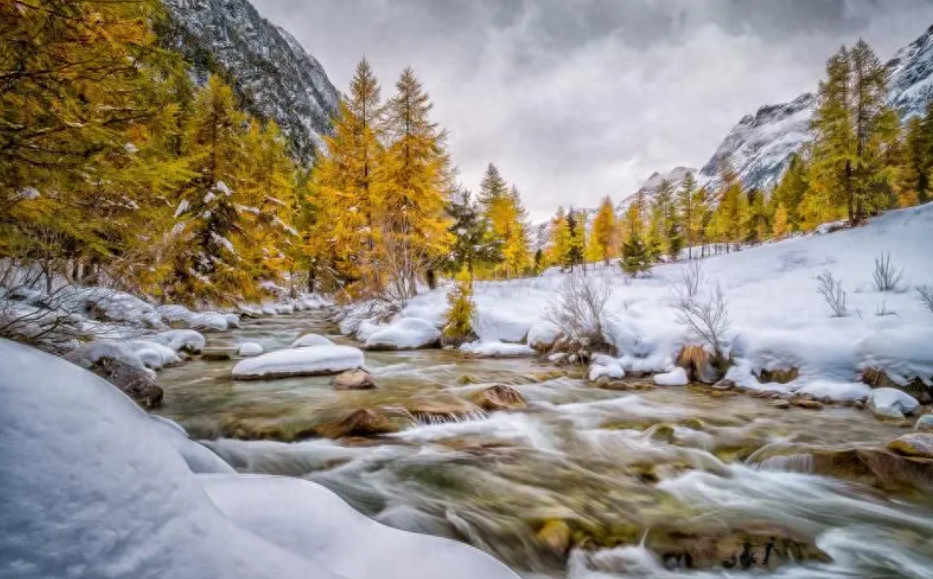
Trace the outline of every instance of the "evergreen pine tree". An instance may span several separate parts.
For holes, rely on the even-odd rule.
[[[693,258],[693,246],[697,241],[699,226],[698,212],[695,210],[695,206],[697,189],[696,179],[692,171],[687,173],[677,193],[677,207],[679,214],[680,227],[685,241],[688,248],[688,259]]]

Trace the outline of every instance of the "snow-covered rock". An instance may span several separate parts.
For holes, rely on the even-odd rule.
[[[232,375],[234,379],[268,379],[295,376],[304,376],[337,374],[346,370],[364,367],[364,356],[361,350],[348,346],[323,345],[303,348],[297,348],[275,351],[241,361],[233,368]]]
[[[132,351],[142,364],[151,369],[156,370],[179,363],[182,361],[175,350],[159,342],[148,340],[131,340],[123,344]]]
[[[240,316],[235,313],[227,313],[223,315],[229,329],[230,328],[239,328],[241,324]]]
[[[878,388],[872,390],[869,396],[869,403],[870,407],[876,410],[892,409],[897,410],[905,415],[909,415],[916,411],[919,406],[919,402],[914,398],[905,392],[892,388]]]
[[[291,345],[292,348],[300,348],[318,346],[324,346],[333,345],[332,341],[325,337],[317,334],[307,334],[296,339]]]
[[[801,388],[796,390],[796,394],[803,395],[809,395],[817,399],[828,398],[838,401],[860,401],[870,396],[873,390],[868,385],[861,383],[821,379],[811,381]]]
[[[591,364],[588,374],[589,381],[594,382],[603,377],[616,380],[621,379],[625,377],[625,372],[621,365],[616,361],[610,359],[608,360],[601,360],[597,363]]]
[[[253,342],[247,342],[240,345],[238,349],[238,355],[242,357],[253,357],[258,356],[264,353],[264,349],[260,344]]]
[[[229,325],[227,315],[217,312],[208,311],[204,312],[193,312],[184,306],[178,305],[166,305],[157,307],[157,310],[165,322],[175,327],[179,327],[204,331],[224,331],[228,329]]]
[[[387,325],[380,328],[369,336],[365,342],[365,347],[371,349],[415,349],[436,346],[441,336],[441,332],[432,324],[425,320],[417,318],[403,318],[394,321]]]
[[[682,368],[678,367],[669,372],[654,375],[653,380],[657,385],[664,386],[685,386],[690,383],[686,371]]]
[[[490,341],[488,342],[478,341],[476,342],[465,343],[460,346],[460,350],[464,353],[472,356],[500,358],[509,357],[523,357],[535,355],[535,351],[529,346],[522,344],[507,343],[499,341]]]
[[[186,329],[181,330],[169,330],[152,336],[153,340],[170,348],[177,352],[183,350],[194,353],[198,352],[206,346],[206,340],[202,334],[194,330]]]
[[[210,455],[199,453],[173,424],[152,419],[109,384],[67,362],[18,344],[0,340],[0,453],[4,467],[0,490],[5,505],[0,522],[0,576],[33,579],[72,576],[77,577],[202,579],[209,576],[230,579],[369,579],[376,568],[387,579],[433,579],[442,576],[452,579],[518,579],[493,557],[458,542],[391,529],[360,515],[331,492],[311,482],[298,479],[233,474]],[[196,475],[191,470],[219,473]]]
[[[164,40],[188,58],[192,66],[191,72],[196,82],[203,84],[211,73],[225,73],[237,81],[232,84],[240,100],[250,103],[252,111],[266,119],[275,120],[295,147],[298,157],[305,161],[310,160],[321,142],[322,136],[330,132],[331,119],[338,109],[339,94],[328,78],[322,66],[287,32],[262,17],[248,0],[165,0],[172,24],[163,28]]]
[[[559,327],[548,321],[539,321],[531,326],[527,334],[527,342],[529,346],[537,350],[548,350],[558,339],[562,333]]]

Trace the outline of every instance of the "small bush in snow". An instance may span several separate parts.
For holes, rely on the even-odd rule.
[[[875,258],[875,262],[873,276],[873,284],[875,289],[881,292],[896,291],[903,275],[903,271],[892,264],[890,253],[886,253]]]
[[[458,344],[474,340],[476,336],[473,327],[473,320],[475,313],[475,305],[472,298],[473,294],[472,278],[465,268],[456,276],[456,285],[448,295],[447,299],[449,306],[446,316],[446,321],[443,331],[443,342],[450,344]]]
[[[889,316],[898,314],[893,310],[889,310],[887,306],[887,300],[885,299],[878,303],[876,307],[876,316],[881,317]]]
[[[678,322],[687,327],[694,338],[698,339],[707,345],[714,354],[717,360],[725,360],[726,356],[723,350],[724,339],[730,325],[728,313],[728,303],[725,298],[722,288],[717,284],[711,293],[705,298],[696,297],[681,300],[676,306]]]
[[[932,314],[933,312],[933,286],[921,286],[917,288],[918,295],[921,302]]]
[[[830,309],[834,317],[844,317],[848,314],[847,299],[847,294],[842,287],[842,282],[835,279],[832,273],[828,270],[817,277],[818,284],[817,291],[823,297]]]
[[[612,291],[608,280],[605,276],[587,275],[582,270],[568,274],[564,279],[557,295],[550,303],[545,312],[545,319],[557,327],[570,339],[582,345],[593,347],[606,346],[605,327],[612,316],[608,306]]]

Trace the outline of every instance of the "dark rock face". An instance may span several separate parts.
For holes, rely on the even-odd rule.
[[[164,0],[169,16],[168,22],[161,26],[159,32],[164,44],[180,52],[191,65],[191,74],[196,82],[202,85],[210,74],[218,74],[232,85],[241,103],[248,111],[261,118],[275,120],[292,143],[295,156],[305,162],[310,161],[323,136],[331,131],[331,119],[338,109],[339,94],[328,78],[322,66],[300,46],[289,33],[264,19],[247,0]]]
[[[146,409],[153,409],[161,406],[163,395],[163,390],[146,370],[113,358],[102,358],[88,368],[88,369],[111,383],[135,401],[142,407]]]

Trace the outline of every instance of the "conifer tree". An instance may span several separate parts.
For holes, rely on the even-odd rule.
[[[695,208],[697,188],[696,179],[692,171],[687,173],[677,193],[677,205],[682,232],[688,249],[688,259],[693,258],[693,246],[696,242],[698,235],[699,225],[698,213]]]
[[[809,188],[809,169],[803,155],[794,152],[791,157],[786,171],[775,188],[773,196],[777,203],[783,206],[787,215],[788,225],[792,231],[801,231],[804,219],[801,214],[801,206]]]
[[[473,277],[464,267],[456,277],[456,284],[453,290],[448,294],[447,299],[449,307],[446,315],[446,319],[442,335],[442,339],[445,345],[456,345],[475,340],[476,336],[473,327],[473,318],[475,314],[475,305],[473,301]]]
[[[445,210],[453,186],[445,142],[446,136],[429,117],[433,104],[410,68],[405,68],[396,85],[397,93],[388,104],[387,125],[392,141],[386,153],[382,170],[386,181],[378,206],[379,224],[383,232],[383,240],[389,277],[395,288],[395,295],[404,300],[416,295],[418,277],[430,270],[446,256],[452,240],[448,230],[449,224]]]
[[[472,199],[470,192],[461,188],[454,196],[448,206],[448,214],[452,220],[450,231],[454,239],[446,269],[451,272],[459,272],[464,267],[472,277],[477,266],[501,261],[502,242],[493,238],[489,222]]]
[[[584,264],[584,260],[586,244],[586,221],[585,214],[576,211],[571,207],[567,215],[567,225],[570,232],[570,241],[565,265],[572,271],[575,266]]]
[[[386,156],[381,140],[385,132],[384,109],[379,84],[367,61],[363,59],[358,65],[350,86],[349,94],[341,101],[332,136],[325,137],[325,151],[317,158],[311,188],[319,199],[317,204],[320,209],[315,227],[309,234],[308,248],[320,252],[313,257],[320,272],[326,275],[349,296],[381,293],[388,282],[383,266],[384,258],[380,229],[373,226],[386,184],[386,176],[379,162]]]
[[[550,234],[551,241],[549,249],[549,263],[560,266],[563,270],[571,261],[570,254],[572,233],[567,219],[567,215],[563,207],[560,205],[555,216],[551,221]]]
[[[634,278],[641,274],[651,270],[652,264],[655,260],[646,247],[642,240],[640,235],[636,232],[629,237],[623,245],[622,254],[621,267],[626,274]]]
[[[602,201],[593,222],[592,230],[587,248],[587,258],[592,261],[602,260],[607,266],[610,259],[618,255],[618,240],[615,210],[610,197],[606,196]]]
[[[815,137],[813,159],[817,166],[816,173],[829,193],[831,203],[843,205],[851,223],[858,223],[885,203],[878,186],[882,178],[884,149],[890,143],[897,127],[896,114],[887,106],[887,70],[865,41],[859,40],[851,50],[844,46],[827,62],[826,79],[820,83],[817,107],[812,122]]]
[[[790,226],[788,213],[783,204],[779,203],[776,209],[771,234],[773,238],[778,240],[782,239],[788,235],[790,231]]]

